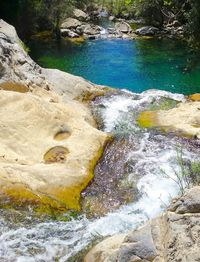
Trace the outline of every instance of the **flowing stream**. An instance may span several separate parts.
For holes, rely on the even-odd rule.
[[[123,205],[109,212],[102,217],[88,218],[84,214],[77,218],[67,222],[62,222],[50,220],[45,221],[38,219],[35,220],[28,216],[19,223],[14,223],[12,219],[12,211],[1,210],[0,223],[0,261],[4,262],[19,261],[17,262],[70,261],[81,261],[74,257],[81,251],[98,238],[109,236],[115,234],[129,231],[141,225],[147,220],[156,216],[166,208],[172,198],[178,194],[179,190],[176,181],[175,171],[180,172],[180,167],[177,160],[177,148],[181,148],[184,161],[194,160],[199,157],[199,141],[186,138],[182,138],[173,134],[165,134],[158,130],[151,130],[141,129],[138,125],[136,120],[139,113],[146,109],[151,109],[171,107],[180,101],[184,101],[184,96],[163,91],[150,90],[140,94],[137,94],[126,91],[121,91],[109,94],[104,97],[97,98],[91,105],[94,113],[101,123],[101,129],[114,135],[115,140],[123,138],[128,141],[127,145],[124,149],[118,148],[119,162],[122,156],[126,167],[124,171],[129,187],[136,187],[138,191],[138,197],[132,202]],[[111,164],[114,171],[113,176],[118,174],[118,163],[114,159]],[[108,160],[105,154],[100,162],[103,167]],[[112,143],[108,150],[112,150]],[[116,151],[113,156],[118,152]]]

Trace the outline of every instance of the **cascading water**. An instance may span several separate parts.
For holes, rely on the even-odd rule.
[[[128,169],[128,176],[129,184],[136,184],[139,194],[138,199],[131,203],[124,205],[117,209],[99,218],[88,219],[85,215],[67,222],[45,221],[31,221],[31,220],[14,225],[9,222],[6,218],[6,211],[1,210],[0,229],[0,261],[36,262],[50,261],[75,261],[72,257],[85,248],[95,239],[100,236],[107,236],[132,230],[142,224],[147,220],[156,216],[169,204],[171,198],[177,195],[179,191],[177,184],[174,169],[178,172],[180,167],[177,162],[177,146],[182,148],[184,159],[190,160],[199,157],[199,146],[198,141],[193,141],[186,138],[177,137],[173,134],[168,135],[158,131],[141,129],[137,124],[136,118],[141,111],[159,104],[159,101],[184,101],[184,96],[161,91],[150,91],[139,94],[135,94],[121,91],[96,99],[92,106],[94,112],[101,120],[102,129],[112,134],[117,138],[123,136],[129,143],[127,152],[120,152],[120,147],[118,154],[122,153]],[[118,164],[114,162],[113,167],[117,175],[117,168]],[[106,156],[102,160],[102,165],[107,161]]]
[[[108,36],[108,30],[104,28],[102,28],[100,32],[100,35],[102,39],[106,39]]]

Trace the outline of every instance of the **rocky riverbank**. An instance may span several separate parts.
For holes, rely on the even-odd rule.
[[[1,19],[0,24],[0,83],[1,117],[0,136],[1,144],[0,157],[1,205],[22,207],[31,205],[39,210],[47,212],[52,208],[59,211],[64,211],[71,208],[78,210],[80,209],[79,203],[80,193],[93,177],[93,170],[96,162],[102,154],[108,135],[96,129],[96,124],[88,107],[86,101],[93,96],[103,94],[104,89],[82,79],[57,70],[44,69],[35,64],[22,48],[22,44],[18,37],[14,28]]]
[[[151,36],[163,37],[172,38],[183,38],[185,29],[180,23],[176,20],[169,24],[165,24],[162,28],[158,28],[154,26],[149,25],[145,25],[141,26],[145,22],[141,20],[127,20],[123,18],[117,18],[111,15],[110,17],[106,12],[107,21],[113,24],[105,28],[101,26],[94,23],[94,17],[83,11],[79,9],[75,9],[72,16],[65,19],[61,25],[60,29],[62,37],[72,39],[88,39],[92,40],[100,38],[104,38],[113,39],[113,38],[134,39],[138,37]],[[97,22],[101,16],[101,11],[99,10],[96,15]],[[131,25],[137,25],[135,30]]]
[[[93,248],[87,255],[84,260],[84,262],[91,262],[95,261],[100,262],[110,262],[114,261],[123,262],[129,262],[150,261],[159,262],[164,261],[169,262],[188,261],[192,262],[200,260],[200,252],[199,254],[200,243],[200,187],[194,187],[183,196],[173,201],[169,209],[162,215],[150,221],[143,226],[134,231],[124,235],[119,235],[109,238],[108,238]]]
[[[19,241],[30,245],[23,257],[32,255],[32,239],[38,231],[43,234],[35,241],[40,248],[33,254],[37,256],[44,248],[43,241],[51,241],[56,234],[55,242],[51,245],[55,248],[61,235],[68,244],[62,254],[56,250],[50,250],[52,261],[56,261],[57,252],[65,261],[76,252],[72,249],[76,246],[78,252],[87,246],[88,242],[94,239],[93,235],[95,226],[101,229],[109,224],[115,225],[103,235],[113,234],[120,231],[121,223],[129,224],[125,219],[130,218],[131,228],[136,227],[160,210],[159,192],[176,194],[173,182],[158,176],[161,168],[171,174],[173,167],[177,168],[175,144],[183,145],[186,152],[186,162],[199,156],[199,93],[187,98],[183,96],[154,90],[138,94],[120,91],[108,93],[106,88],[98,86],[78,77],[57,70],[40,68],[27,54],[13,27],[0,19],[0,114],[1,120],[0,131],[0,195],[1,207],[8,208],[13,207],[18,209],[32,207],[43,213],[72,210],[80,210],[80,194],[92,180],[94,168],[104,150],[105,158],[99,162],[97,180],[93,181],[84,193],[88,200],[85,205],[89,213],[96,213],[96,217],[104,215],[111,211],[110,216],[94,221],[83,220],[75,221],[70,224],[57,222],[55,231],[47,236],[47,232],[54,228],[50,222],[36,226],[36,231],[25,229],[14,232],[10,230],[8,235],[4,235],[1,242],[10,241],[8,245],[0,251],[10,250],[9,256],[13,258],[20,249],[12,240],[24,236]],[[199,221],[200,191],[198,186],[189,191],[182,197],[174,200],[169,210],[159,217],[150,221],[144,226],[133,232],[106,239],[91,250],[85,258],[85,262],[96,261],[192,261],[199,261]],[[100,119],[102,119],[102,131],[98,130],[94,117],[95,109],[99,109]],[[110,137],[109,132],[116,137],[111,149],[103,150]],[[137,201],[125,210],[113,213],[122,205],[132,201]],[[177,129],[188,135],[194,139],[177,138]],[[87,102],[96,97],[101,96],[94,101],[93,114]],[[152,108],[156,108],[153,115],[148,113]],[[114,170],[119,177],[111,178]],[[133,193],[133,188],[135,195],[134,200],[128,196]],[[174,129],[166,128],[162,134],[163,125]],[[50,258],[48,251],[44,261]],[[112,193],[116,188],[120,188],[119,192]],[[116,160],[119,164],[116,170]],[[154,210],[148,210],[151,205]],[[57,249],[61,248],[59,242]],[[108,169],[111,174],[107,175]]]
[[[94,22],[89,15],[81,10],[77,9],[75,9],[72,17],[66,18],[61,25],[61,35],[64,37],[74,38],[78,38],[82,37],[85,39],[97,39],[102,37],[111,38],[131,38],[135,35],[131,28],[131,27],[125,20],[119,21],[115,22],[117,23],[112,22],[113,26],[109,26],[106,28],[103,27],[94,23]],[[98,20],[100,19],[99,17]]]

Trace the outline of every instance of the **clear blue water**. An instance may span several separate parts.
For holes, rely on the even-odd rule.
[[[83,44],[75,44],[65,41],[61,43],[46,43],[32,41],[30,44],[31,54],[32,58],[38,62],[42,67],[57,68],[70,73],[81,76],[95,83],[120,88],[125,88],[134,92],[141,92],[148,89],[160,89],[179,93],[188,94],[200,92],[200,54],[192,52],[187,46],[180,42],[171,40],[145,39],[141,40],[106,40],[88,41]]]

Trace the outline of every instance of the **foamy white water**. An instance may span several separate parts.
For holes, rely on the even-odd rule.
[[[100,235],[103,237],[129,231],[141,225],[147,220],[156,216],[168,205],[172,197],[176,196],[179,191],[174,170],[179,171],[179,166],[177,163],[177,153],[176,148],[178,141],[161,134],[154,135],[149,131],[141,130],[133,119],[132,125],[136,143],[135,149],[127,154],[127,161],[133,165],[133,172],[129,174],[129,182],[137,185],[140,195],[138,201],[122,207],[116,211],[98,219],[88,220],[85,216],[81,217],[77,220],[73,220],[69,222],[47,222],[13,229],[2,217],[0,220],[0,261],[37,262],[47,261],[52,262],[57,259],[61,262],[68,261],[68,259],[87,246],[93,240]],[[161,91],[153,91],[144,92],[142,95],[127,93],[127,95],[115,95],[108,98],[103,98],[101,102],[101,113],[104,123],[104,130],[111,133],[115,131],[116,125],[126,117],[130,120],[134,117],[134,113],[140,108],[160,97],[167,97],[180,101],[184,100],[184,96]],[[185,159],[193,159],[197,156],[199,152],[190,152],[183,144],[183,155]],[[164,177],[163,173],[167,174]]]

